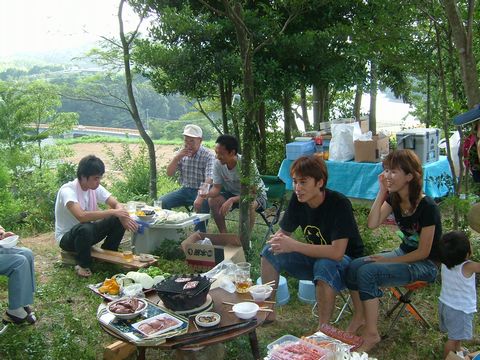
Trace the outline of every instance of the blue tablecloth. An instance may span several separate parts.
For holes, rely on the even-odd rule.
[[[328,177],[327,188],[337,191],[348,197],[371,200],[375,199],[379,189],[378,184],[378,176],[383,170],[382,163],[361,163],[352,161],[344,162],[326,161],[328,172]],[[425,194],[434,198],[442,197],[448,194],[449,189],[443,180],[447,176],[451,177],[451,173],[447,158],[446,156],[440,156],[438,161],[423,165],[424,177],[424,190]],[[290,175],[290,167],[293,161],[285,159],[282,163],[278,173],[279,178],[286,183],[286,189],[290,190],[294,189]]]

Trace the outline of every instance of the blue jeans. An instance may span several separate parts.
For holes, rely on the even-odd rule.
[[[433,282],[436,277],[438,269],[434,262],[427,259],[411,263],[385,263],[368,261],[368,257],[358,258],[351,262],[347,272],[346,280],[346,284],[349,289],[359,291],[360,299],[363,301],[384,296],[381,288],[385,287],[405,285],[417,281]],[[389,252],[378,254],[385,257],[396,257],[406,254],[399,248]]]
[[[14,247],[12,248],[0,248],[0,274],[8,276],[8,308],[12,310],[32,304],[33,304],[33,294],[35,290],[34,256],[31,250],[23,247]]]
[[[323,281],[336,291],[339,292],[345,288],[345,284],[344,280],[348,266],[352,259],[345,254],[341,261],[337,261],[325,258],[314,258],[295,252],[275,255],[270,250],[270,245],[266,245],[261,254],[274,268],[279,274],[283,269],[292,276],[300,280],[312,280],[315,284],[319,280]]]
[[[164,195],[159,198],[162,202],[162,208],[168,210],[176,207],[187,206],[192,206],[198,194],[198,189],[194,188],[182,187],[177,190]],[[207,221],[201,222],[195,225],[195,231],[206,232]],[[200,212],[203,213],[210,213],[210,209],[207,200],[204,200],[202,204]]]

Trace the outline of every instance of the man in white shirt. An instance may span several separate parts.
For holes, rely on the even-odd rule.
[[[117,250],[126,230],[137,231],[138,225],[123,207],[100,183],[105,171],[105,166],[102,160],[93,155],[89,155],[80,160],[77,170],[77,179],[63,185],[58,192],[55,205],[55,238],[60,247],[66,251],[72,251],[77,253],[75,270],[80,277],[88,277],[92,274],[90,269],[91,261],[91,246],[105,239],[102,248],[108,250]],[[98,210],[97,203],[106,203],[109,208],[105,210]]]

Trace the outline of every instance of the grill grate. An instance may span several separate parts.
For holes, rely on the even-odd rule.
[[[182,294],[190,296],[195,296],[201,292],[207,287],[211,285],[211,280],[205,276],[197,275],[184,275],[175,275],[168,278],[159,283],[155,287],[158,292],[178,294]],[[194,288],[185,290],[183,288],[187,282],[177,282],[174,280],[178,278],[190,278],[189,282],[190,281],[199,281],[198,285]]]

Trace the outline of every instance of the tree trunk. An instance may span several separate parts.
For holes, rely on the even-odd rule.
[[[243,180],[241,185],[240,202],[239,229],[242,246],[245,251],[249,251],[251,234],[250,223],[250,204],[254,199],[251,189],[255,182],[252,178],[252,156],[255,146],[254,142],[255,136],[255,99],[253,69],[253,52],[251,40],[244,26],[244,15],[242,6],[239,2],[235,2],[232,6],[228,0],[222,0],[223,4],[228,16],[234,25],[237,39],[243,64],[242,68],[243,72],[243,88],[245,113],[245,117],[243,127],[243,148],[241,166]]]
[[[320,130],[320,121],[321,123],[320,116],[320,108],[319,103],[320,105],[320,100],[318,88],[316,84],[315,83],[312,87],[313,103],[312,108],[313,106],[313,126],[314,130]]]
[[[372,134],[377,134],[376,125],[376,100],[378,88],[377,79],[376,63],[373,61],[371,61],[370,85],[370,93],[369,128],[371,132],[372,130]]]
[[[122,47],[126,86],[130,107],[130,113],[142,138],[146,143],[149,155],[149,166],[150,170],[149,189],[149,194],[150,198],[155,199],[157,198],[157,178],[156,159],[155,148],[152,140],[146,131],[142,123],[139,113],[133,89],[131,68],[130,65],[130,44],[133,42],[134,36],[127,40],[124,32],[122,14],[124,4],[126,0],[120,0],[118,16],[120,31],[120,36]]]
[[[329,87],[327,83],[321,83],[318,87],[318,92],[319,98],[318,96],[319,104],[319,122],[315,129],[318,130],[320,129],[320,123],[328,121],[328,117],[329,105],[328,107],[329,94],[328,89]]]
[[[431,76],[431,72],[430,68],[428,69],[427,70],[427,79],[426,84],[427,88],[426,107],[426,119],[425,123],[427,128],[430,126],[431,122]]]
[[[468,2],[469,6],[468,10],[467,29],[464,25],[464,19],[461,18],[459,10],[455,0],[443,0],[446,15],[452,30],[453,40],[458,51],[462,80],[467,100],[469,110],[470,109],[480,102],[480,92],[476,62],[473,50],[472,32],[473,20],[473,16],[475,1],[471,0]]]
[[[219,89],[221,104],[222,121],[223,133],[228,133],[228,124],[227,105],[227,101],[224,83],[223,79],[219,79],[218,83],[219,85]]]
[[[309,121],[307,104],[306,87],[304,83],[303,82],[300,86],[300,95],[301,101],[300,99],[301,104],[302,114],[302,119],[304,123],[304,127],[306,131],[310,130],[312,129]]]
[[[354,118],[358,121],[360,121],[361,111],[361,105],[362,97],[363,93],[362,88],[359,84],[358,86],[357,84],[355,92],[354,107],[353,111],[354,113]]]
[[[450,149],[450,145],[448,133],[450,123],[448,115],[448,105],[447,92],[445,80],[445,74],[443,62],[442,57],[442,49],[441,47],[439,30],[435,21],[434,25],[436,36],[436,42],[438,61],[438,65],[439,75],[441,86],[441,104],[442,114],[441,114],[443,129],[445,134],[446,143],[447,157],[449,164],[452,175],[453,174],[452,178],[454,187],[454,189],[457,189],[457,180],[455,174],[455,170]],[[458,202],[454,202],[453,225],[454,229],[458,229],[459,223],[459,213]],[[458,196],[458,192],[456,195]]]
[[[261,174],[265,174],[267,169],[267,161],[266,156],[267,152],[266,133],[266,123],[265,119],[266,115],[265,103],[263,100],[259,102],[259,107],[257,113],[257,122],[259,131],[259,135],[257,151],[256,155],[258,167],[258,169]]]
[[[293,115],[291,111],[291,95],[287,93],[289,92],[283,91],[282,98],[283,111],[284,119],[284,135],[285,143],[288,143],[292,141],[292,124],[293,120],[292,119]]]

